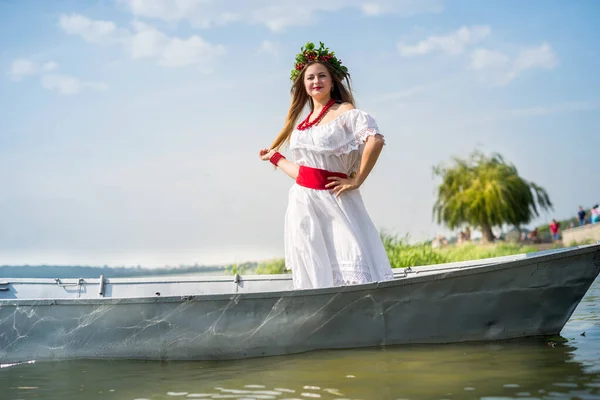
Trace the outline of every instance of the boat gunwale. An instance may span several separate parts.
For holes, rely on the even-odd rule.
[[[490,263],[482,266],[475,266],[455,267],[446,272],[441,272],[419,276],[417,271],[414,276],[402,276],[386,281],[373,282],[362,284],[311,289],[229,293],[207,294],[194,294],[153,297],[95,298],[15,299],[0,299],[0,308],[7,306],[74,305],[106,305],[129,304],[172,303],[210,301],[236,301],[267,298],[302,297],[308,296],[337,295],[349,292],[367,291],[382,288],[397,287],[444,279],[454,279],[466,276],[490,273],[502,270],[522,267],[527,265],[544,263],[596,252],[598,259],[597,263],[594,257],[594,264],[597,268],[596,277],[600,272],[600,244],[594,244],[570,248],[569,250],[527,257],[505,262]],[[248,277],[257,277],[260,275],[253,275]],[[249,279],[243,277],[242,281]],[[441,266],[446,264],[437,264]]]

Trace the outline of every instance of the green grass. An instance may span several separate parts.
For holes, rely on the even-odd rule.
[[[459,245],[450,245],[443,248],[432,248],[429,243],[415,244],[409,244],[407,240],[400,238],[387,235],[382,235],[382,240],[391,264],[393,268],[399,268],[411,266],[418,266],[452,262],[473,260],[533,252],[537,251],[537,247],[502,242],[497,244],[485,245],[470,243]]]
[[[381,238],[392,268],[403,268],[411,266],[417,266],[430,265],[451,262],[472,260],[504,256],[534,252],[538,250],[535,246],[530,246],[501,242],[496,244],[482,245],[471,243],[460,245],[451,245],[437,249],[432,248],[430,243],[409,244],[407,238],[400,238],[382,233]],[[261,262],[245,268],[235,265],[230,268],[231,273],[250,274],[281,274],[290,272],[285,269],[284,259],[274,259]]]
[[[257,263],[255,262],[250,262],[242,264],[234,264],[227,267],[227,271],[233,275],[238,274],[243,275],[280,274],[284,274],[288,272],[285,267],[285,262],[283,258],[277,259],[265,260]]]
[[[537,247],[510,243],[502,243],[490,245],[479,245],[470,243],[458,246],[451,246],[438,251],[447,257],[448,262],[463,261],[513,255],[518,254],[529,253],[538,251]]]
[[[569,247],[574,247],[584,245],[589,245],[594,244],[597,242],[593,239],[586,239],[580,242],[574,241],[573,241],[569,243]]]
[[[259,263],[256,269],[255,273],[260,275],[261,274],[282,274],[286,273],[285,263],[284,259],[274,259],[272,260],[266,261]]]
[[[429,265],[460,261],[479,260],[486,258],[509,256],[516,254],[531,253],[538,251],[537,247],[504,242],[485,245],[470,243],[459,245],[451,245],[437,249],[432,248],[430,243],[409,244],[407,238],[402,238],[385,234],[380,234],[383,245],[393,268],[417,267],[421,265]],[[255,274],[259,275],[272,274],[281,274],[290,273],[285,268],[285,262],[282,257],[257,263],[248,263],[244,265],[232,265],[229,269],[232,274]],[[594,241],[590,240],[579,243],[573,242],[568,246],[575,246],[594,243]],[[555,248],[563,247],[556,243]]]
[[[381,238],[392,268],[400,268],[412,266],[416,266],[443,263],[448,262],[448,257],[437,250],[432,248],[429,243],[413,244],[409,244],[407,240],[393,236],[382,234]]]

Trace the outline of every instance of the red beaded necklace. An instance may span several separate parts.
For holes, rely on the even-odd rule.
[[[310,122],[309,123],[311,115],[312,117],[313,112],[312,110],[306,118],[306,119],[301,122],[297,127],[298,130],[306,130],[317,124],[325,115],[331,107],[335,104],[336,100],[332,97],[326,104],[323,108],[320,113],[314,121]]]

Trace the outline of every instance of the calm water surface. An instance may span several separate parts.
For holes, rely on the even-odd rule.
[[[377,349],[314,352],[300,355],[226,362],[151,362],[129,361],[83,361],[41,362],[7,366],[0,369],[0,399],[87,399],[91,400],[182,399],[467,399],[600,399],[600,279],[592,287],[558,338],[552,338],[491,343],[427,346],[400,346]]]

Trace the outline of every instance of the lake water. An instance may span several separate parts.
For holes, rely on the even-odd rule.
[[[600,280],[596,280],[559,337],[488,343],[424,346],[399,346],[376,349],[337,351],[321,351],[291,356],[220,362],[74,361],[29,363],[2,367],[0,371],[0,400],[35,399],[87,399],[92,400],[183,399],[412,399],[600,399]]]

